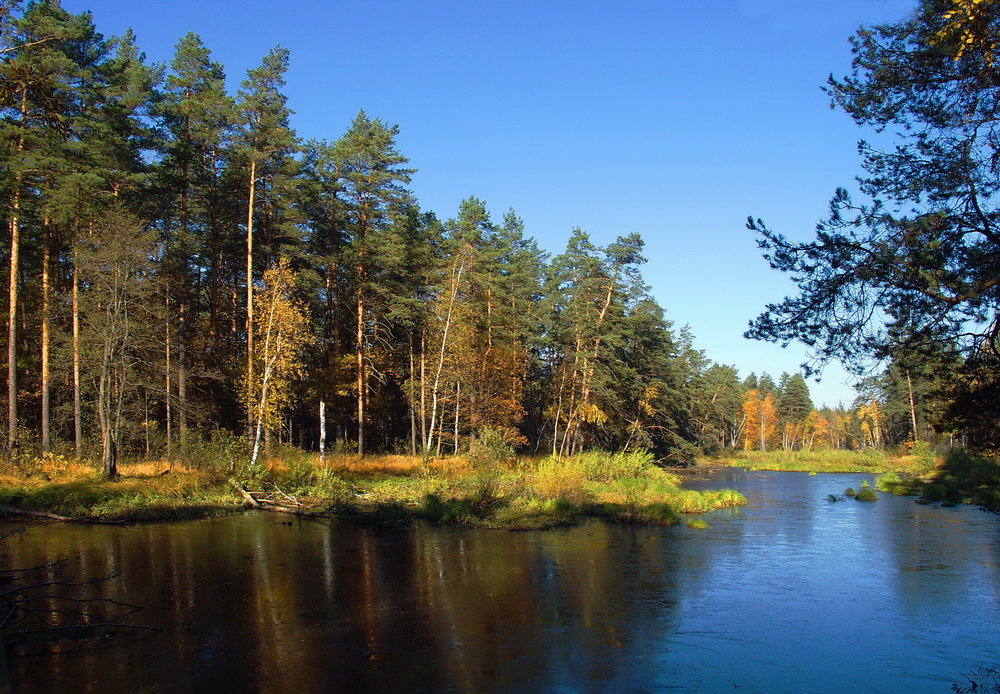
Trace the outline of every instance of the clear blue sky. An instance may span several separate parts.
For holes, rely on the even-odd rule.
[[[485,199],[496,218],[513,207],[545,250],[559,252],[577,225],[602,245],[626,233],[639,232],[647,242],[646,280],[676,326],[690,325],[698,345],[713,361],[735,365],[742,373],[794,371],[806,358],[805,350],[743,340],[748,319],[792,290],[790,282],[767,267],[744,224],[747,215],[760,216],[774,229],[795,238],[809,238],[837,185],[851,187],[860,171],[855,142],[865,135],[842,112],[832,110],[820,88],[830,73],[843,75],[851,62],[848,38],[859,25],[897,20],[916,8],[916,0],[647,0],[618,2],[525,0],[489,3],[452,0],[197,0],[63,0],[68,11],[92,10],[98,29],[109,36],[133,28],[149,61],[168,62],[178,38],[189,30],[198,33],[227,71],[232,89],[269,49],[279,43],[292,51],[286,91],[300,137],[336,139],[359,109],[400,127],[399,148],[418,170],[411,185],[423,207],[446,219],[469,194]],[[810,383],[815,402],[850,404],[854,394],[842,369],[828,368],[821,383]]]

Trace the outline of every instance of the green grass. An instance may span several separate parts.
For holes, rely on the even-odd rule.
[[[813,473],[825,472],[829,473],[860,472],[876,474],[888,472],[906,473],[917,475],[926,474],[934,469],[935,461],[933,455],[928,456],[926,449],[895,457],[884,450],[868,448],[859,450],[820,449],[789,451],[784,450],[768,451],[738,451],[724,457],[709,459],[702,463],[763,470],[808,472]]]
[[[591,452],[568,458],[516,459],[507,452],[481,448],[473,459],[457,458],[429,462],[405,456],[335,457],[322,466],[315,457],[301,454],[272,459],[252,470],[236,466],[239,481],[255,492],[279,489],[304,504],[304,508],[354,522],[390,525],[422,519],[441,524],[513,529],[537,529],[577,523],[586,518],[600,518],[616,522],[662,525],[680,524],[682,514],[702,513],[747,503],[741,494],[728,490],[698,492],[680,487],[678,478],[657,466],[649,454]],[[104,482],[92,468],[42,472],[0,487],[0,505],[78,518],[139,521],[169,520],[235,513],[248,507],[223,475],[209,471],[174,469],[169,475],[158,475],[160,463],[136,467],[141,471],[114,482]]]
[[[0,505],[36,512],[46,512],[76,519],[91,519],[109,521],[160,521],[199,518],[232,514],[242,510],[243,505],[223,484],[166,486],[139,479],[127,479],[111,482],[94,479],[61,483],[12,485],[0,489]]]
[[[860,501],[874,501],[878,499],[876,490],[871,487],[867,480],[862,480],[861,486],[854,495],[855,500]]]

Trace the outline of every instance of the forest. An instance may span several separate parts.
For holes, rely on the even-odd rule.
[[[181,37],[169,65],[148,65],[134,35],[103,37],[88,14],[72,15],[54,1],[6,2],[0,8],[0,187],[4,233],[0,254],[10,285],[4,301],[6,360],[2,381],[6,456],[61,455],[100,461],[109,477],[124,458],[194,459],[209,441],[239,441],[255,461],[262,451],[286,444],[306,451],[438,455],[463,451],[486,430],[497,431],[524,453],[570,455],[592,449],[647,451],[675,465],[722,450],[886,447],[915,441],[957,441],[964,433],[945,418],[951,373],[929,360],[890,359],[886,371],[863,382],[853,408],[815,408],[803,375],[744,375],[705,356],[688,330],[671,325],[642,276],[643,240],[633,233],[601,246],[580,229],[568,230],[565,251],[543,253],[513,209],[499,216],[471,195],[446,217],[422,208],[409,187],[415,170],[397,146],[398,126],[359,111],[334,140],[299,140],[282,87],[290,52],[277,46],[228,94],[225,71],[195,33]]]

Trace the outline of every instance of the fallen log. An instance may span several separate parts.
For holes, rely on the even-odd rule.
[[[326,512],[315,512],[303,510],[301,503],[296,501],[297,506],[292,507],[281,504],[271,499],[264,498],[258,499],[254,492],[248,490],[236,481],[231,481],[232,485],[251,506],[257,509],[288,514],[305,517],[322,518],[329,517],[330,514]]]
[[[250,505],[257,508],[262,508],[262,504],[244,487],[234,480],[230,480],[231,484]]]

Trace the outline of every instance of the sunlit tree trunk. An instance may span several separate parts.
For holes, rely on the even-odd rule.
[[[17,403],[18,381],[16,354],[17,350],[17,322],[20,239],[21,206],[22,198],[22,176],[17,172],[12,183],[12,195],[9,221],[10,239],[8,305],[8,343],[7,348],[8,368],[8,446],[12,449],[16,448],[18,418]],[[22,89],[20,97],[20,123],[23,128],[26,121],[28,106],[26,89]],[[20,136],[15,147],[15,160],[19,160],[24,149],[24,137]]]
[[[321,463],[325,463],[325,457],[326,437],[327,433],[326,428],[326,422],[325,401],[320,399],[319,408],[319,428],[320,432],[319,443],[319,458]]]
[[[50,267],[51,241],[48,226],[48,219],[44,222],[45,230],[43,240],[41,278],[42,284],[41,327],[41,445],[43,452],[49,452],[51,448],[50,423],[50,316],[51,290]]]
[[[167,296],[166,303],[167,311],[164,326],[165,368],[164,398],[165,414],[166,455],[169,460],[172,456],[173,431],[172,388],[172,341],[170,300]]]
[[[246,303],[246,377],[247,384],[253,382],[254,375],[253,370],[253,319],[254,315],[253,300],[253,229],[256,182],[256,160],[251,157],[250,166],[246,234],[246,261],[245,265]]]
[[[182,302],[178,308],[178,333],[177,356],[177,411],[178,439],[182,452],[186,444],[187,434],[187,382],[186,359],[186,319],[186,305]]]
[[[356,381],[357,395],[356,399],[357,425],[357,454],[363,455],[365,447],[365,399],[367,387],[367,383],[364,353],[364,313],[365,307],[364,298],[359,289],[356,304],[356,326],[355,341]]]
[[[917,420],[915,406],[915,400],[911,374],[908,368],[905,372],[907,380],[908,391],[913,437],[914,442],[919,441]]]
[[[427,441],[426,392],[426,341],[425,330],[422,326],[421,331],[420,368],[420,426],[421,442]]]
[[[459,451],[459,432],[460,412],[461,390],[461,383],[459,380],[456,384],[453,433],[454,437],[454,453],[457,455]]]
[[[21,185],[20,175],[14,179],[14,187],[9,224],[10,234],[10,247],[9,268],[7,349],[8,367],[8,445],[13,450],[17,444],[17,393],[18,389],[16,356],[17,336],[18,277],[19,273]]]
[[[83,437],[80,356],[80,315],[79,292],[79,267],[77,261],[76,247],[73,251],[72,280],[72,337],[71,341],[72,363],[73,395],[74,425],[74,438],[75,454],[78,458],[82,456],[82,445]]]
[[[408,355],[410,379],[409,384],[409,397],[410,443],[411,455],[416,457],[417,441],[417,429],[416,418],[417,416],[415,404],[416,398],[414,391],[417,386],[416,379],[414,347],[414,339],[411,334],[409,341],[409,353]]]

